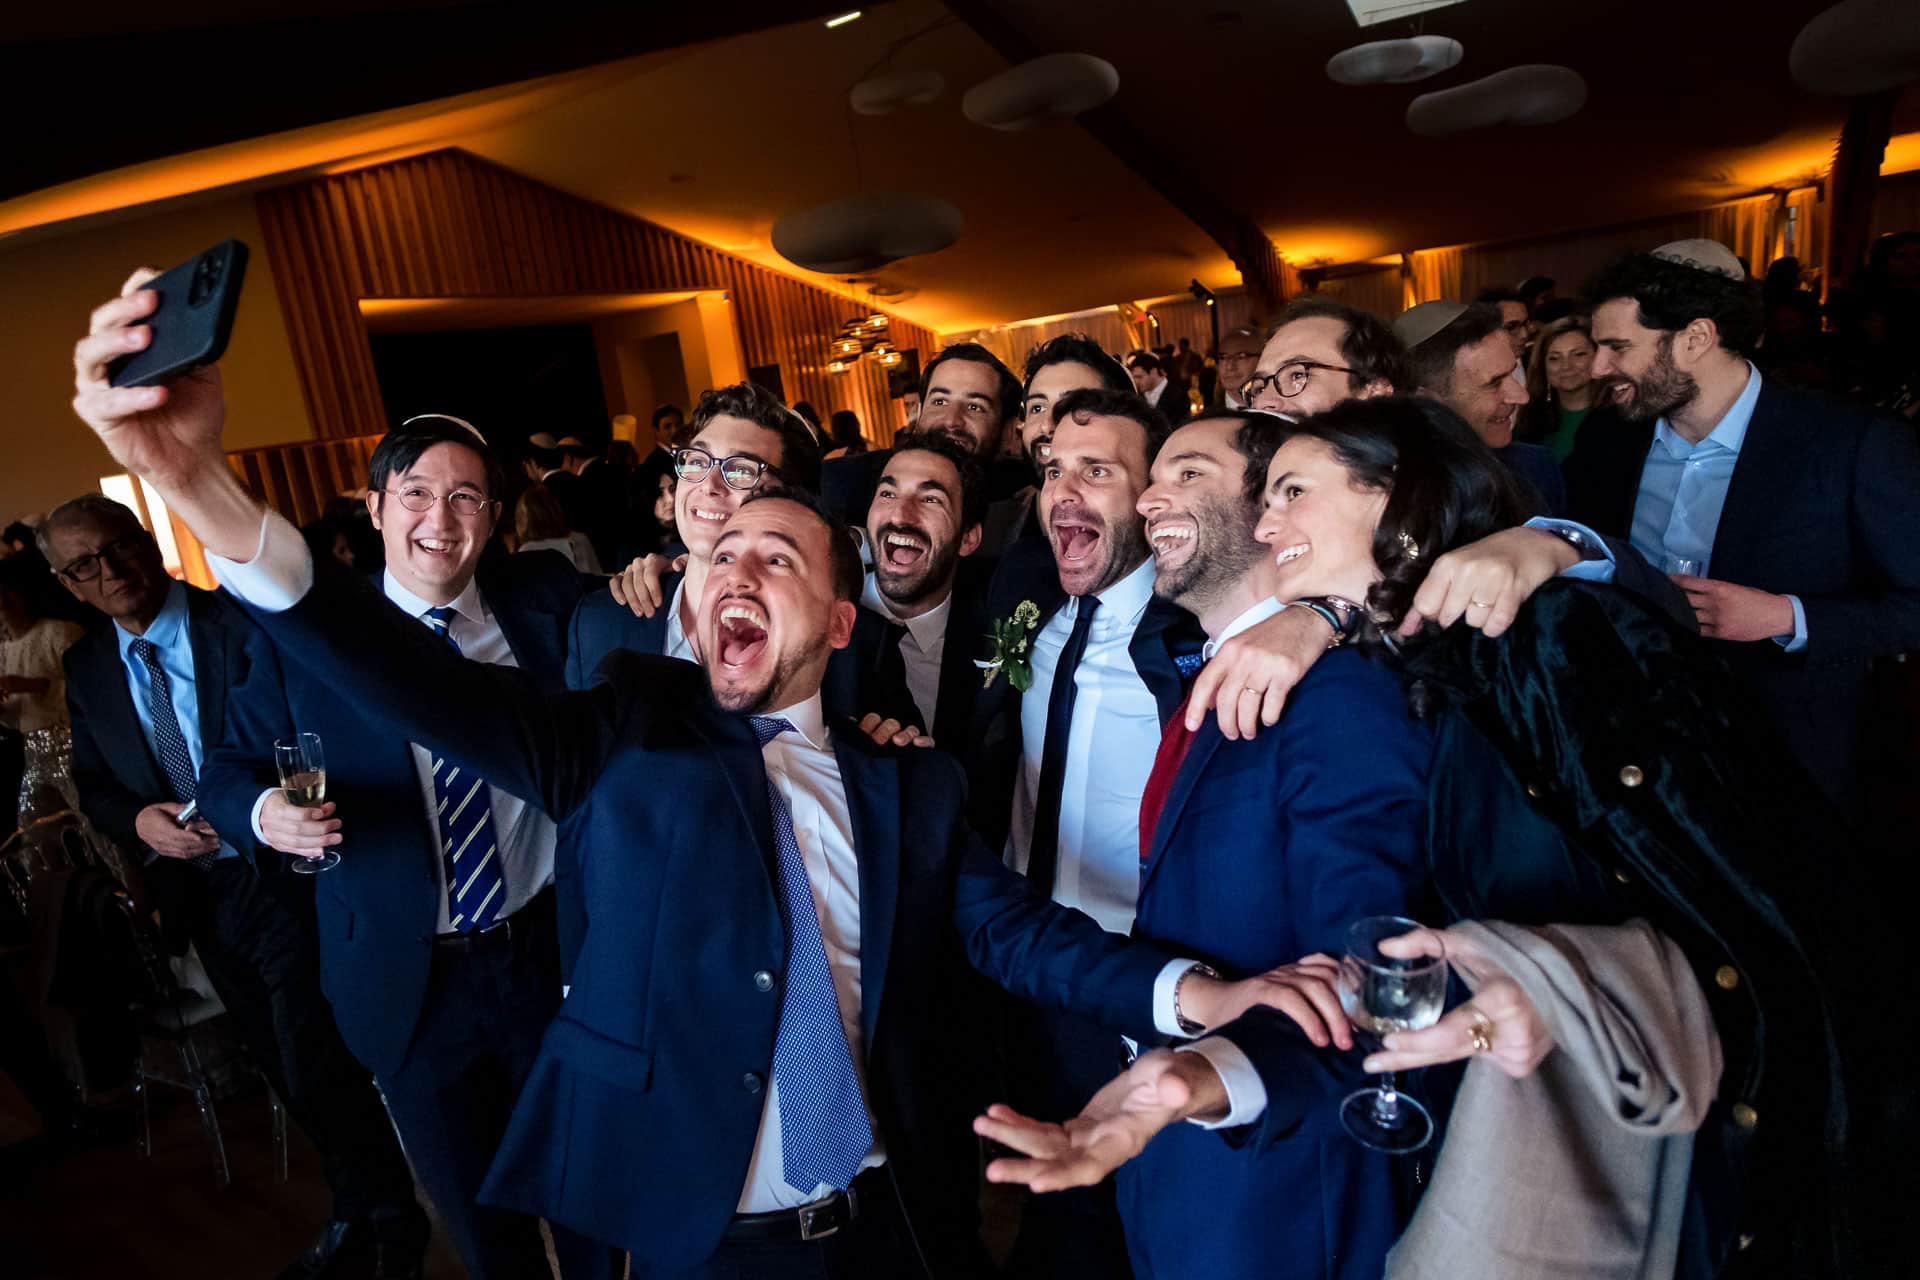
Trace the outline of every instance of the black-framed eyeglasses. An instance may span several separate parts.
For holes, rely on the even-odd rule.
[[[1313,371],[1322,370],[1352,374],[1354,369],[1306,360],[1298,360],[1283,365],[1271,374],[1256,374],[1246,382],[1241,390],[1240,399],[1243,404],[1251,404],[1255,398],[1271,386],[1281,398],[1293,398],[1302,393],[1308,384]]]
[[[705,479],[711,469],[718,466],[723,482],[730,488],[743,491],[754,490],[768,473],[777,475],[780,469],[746,454],[717,458],[708,451],[695,447],[683,447],[672,452],[675,476],[689,483],[697,483]]]
[[[466,518],[475,516],[488,506],[488,499],[470,489],[457,489],[443,497],[424,485],[405,485],[401,489],[384,491],[397,499],[405,509],[416,512],[425,512],[432,509],[438,502],[445,501],[456,514]]]
[[[129,566],[145,548],[146,538],[141,535],[128,535],[103,546],[99,551],[78,557],[65,566],[54,570],[57,574],[75,583],[84,583],[98,578],[102,571],[104,559],[110,558],[116,566]]]

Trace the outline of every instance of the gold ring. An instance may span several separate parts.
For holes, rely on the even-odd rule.
[[[1474,1054],[1488,1053],[1492,1048],[1492,1037],[1493,1023],[1482,1010],[1475,1008],[1472,1020],[1469,1027],[1469,1034]]]
[[[1486,609],[1493,608],[1492,603],[1474,600],[1470,602],[1470,607],[1476,607]]]

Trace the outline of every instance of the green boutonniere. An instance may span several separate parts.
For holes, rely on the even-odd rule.
[[[1030,665],[1033,635],[1039,624],[1040,616],[1037,606],[1031,600],[1022,600],[1009,616],[991,622],[987,636],[990,647],[990,657],[986,660],[975,660],[975,665],[985,672],[983,688],[991,686],[997,676],[1004,670],[1013,690],[1024,693],[1031,687],[1033,679]]]

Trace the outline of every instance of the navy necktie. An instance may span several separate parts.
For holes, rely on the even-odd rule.
[[[478,930],[493,922],[504,904],[505,888],[491,815],[490,787],[482,778],[436,754],[432,769],[448,898],[448,916],[453,929],[462,932]],[[420,619],[457,653],[461,650],[448,629],[454,610],[448,605],[429,609]]]
[[[1049,695],[1046,725],[1026,875],[1042,895],[1051,897],[1056,877],[1060,812],[1069,737],[1077,689],[1076,674],[1086,648],[1092,623],[1100,601],[1093,594],[1079,597],[1074,625],[1058,659]]]
[[[840,1010],[811,886],[794,833],[791,811],[771,771],[767,783],[772,828],[780,872],[788,952],[772,1071],[779,1097],[784,1181],[806,1194],[821,1184],[843,1190],[849,1186],[872,1146],[873,1136]],[[752,726],[762,748],[793,726],[782,718],[752,717]]]
[[[196,797],[197,781],[190,752],[171,700],[171,680],[159,661],[157,647],[149,640],[142,636],[133,640],[129,646],[132,653],[142,664],[148,675],[147,701],[154,739],[153,744],[176,801],[184,804]],[[217,854],[206,854],[187,859],[190,864],[204,870],[217,860]]]

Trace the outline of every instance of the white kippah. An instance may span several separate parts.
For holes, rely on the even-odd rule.
[[[1691,238],[1665,244],[1651,251],[1651,256],[1664,261],[1736,280],[1745,280],[1749,276],[1734,253],[1719,241],[1703,238]]]
[[[426,413],[416,415],[405,420],[401,425],[406,426],[428,419],[438,419],[452,423],[464,429],[472,435],[481,446],[488,447],[485,438],[470,422],[455,416],[437,413]]]

